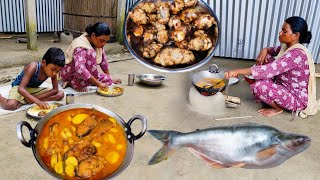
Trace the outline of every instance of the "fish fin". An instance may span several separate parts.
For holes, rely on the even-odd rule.
[[[151,130],[147,131],[154,137],[163,143],[163,147],[155,153],[151,159],[148,163],[148,165],[152,165],[160,162],[164,160],[168,159],[169,156],[177,150],[177,148],[175,149],[170,147],[170,140],[173,134],[176,134],[180,132],[172,131],[165,131]]]
[[[260,159],[266,159],[272,156],[276,153],[276,149],[278,145],[273,145],[270,147],[262,150],[257,153],[257,157]]]
[[[210,166],[212,167],[221,169],[222,168],[228,168],[226,167],[219,162],[211,159],[201,153],[197,151],[192,148],[189,148],[190,151],[198,157],[199,157],[209,163]]]

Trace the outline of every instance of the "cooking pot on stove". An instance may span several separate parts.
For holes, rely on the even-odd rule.
[[[50,170],[46,165],[42,159],[37,149],[37,143],[44,126],[49,120],[60,113],[69,110],[82,108],[80,109],[90,109],[101,112],[111,117],[115,118],[118,124],[123,128],[124,132],[123,132],[126,137],[127,144],[125,157],[119,167],[110,175],[109,175],[103,179],[108,179],[113,178],[118,175],[126,169],[130,163],[133,156],[134,150],[134,142],[143,136],[147,129],[147,122],[146,118],[140,115],[136,115],[131,118],[127,123],[119,116],[111,111],[105,108],[96,105],[84,104],[69,104],[71,105],[62,106],[52,111],[43,117],[37,124],[33,129],[30,124],[26,121],[22,121],[18,123],[16,128],[18,137],[21,143],[27,147],[32,148],[34,156],[42,168],[46,171],[53,176],[57,178],[61,178],[60,176]],[[142,125],[141,131],[138,135],[134,135],[131,130],[131,124],[136,120],[140,120]],[[30,140],[26,140],[23,134],[22,129],[24,126],[28,128],[30,135]],[[62,118],[61,121],[67,121]]]
[[[192,75],[192,83],[198,91],[201,94],[205,96],[210,96],[215,94],[218,92],[223,91],[228,84],[229,82],[229,80],[224,78],[224,71],[220,71],[217,65],[216,64],[212,64],[209,68],[209,70],[201,71],[196,73]],[[215,88],[214,84],[207,84],[201,87],[197,85],[198,82],[204,78],[208,78],[219,79],[219,80],[217,84],[221,82],[224,82],[224,85],[218,88]]]

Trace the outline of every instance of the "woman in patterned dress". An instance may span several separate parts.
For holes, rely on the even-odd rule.
[[[63,88],[70,86],[77,91],[83,92],[88,91],[87,86],[92,85],[103,88],[109,86],[113,83],[121,83],[121,79],[112,79],[109,72],[108,68],[109,68],[105,52],[103,47],[110,38],[110,30],[107,24],[99,22],[93,25],[88,25],[85,30],[87,32],[72,41],[66,52],[66,65],[61,71],[61,77],[64,82],[63,84]],[[98,72],[98,66],[99,64],[103,72],[103,73]]]
[[[271,108],[262,108],[257,111],[264,116],[273,116],[282,113],[284,109],[292,111],[300,111],[306,109],[308,102],[308,86],[310,73],[309,68],[308,58],[312,58],[307,49],[300,44],[305,43],[310,43],[311,38],[312,36],[310,31],[308,31],[308,26],[305,20],[300,17],[291,17],[286,19],[279,34],[279,40],[283,45],[278,47],[264,48],[261,50],[257,58],[257,64],[251,68],[231,70],[225,73],[225,78],[235,77],[241,74],[246,75],[252,75],[256,81],[249,86],[251,90],[258,102],[261,101],[271,106]]]

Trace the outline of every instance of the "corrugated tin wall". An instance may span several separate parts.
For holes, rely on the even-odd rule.
[[[47,32],[62,31],[63,25],[63,18],[62,13],[63,7],[62,0],[36,0],[37,28],[37,32]],[[25,17],[24,4],[24,0],[0,0],[0,32],[15,32],[17,33],[26,31],[25,26]]]
[[[318,12],[320,8],[320,2],[317,0],[202,0],[205,2],[213,9],[219,19],[221,27],[221,32],[220,43],[215,52],[215,56],[249,59],[255,59],[262,48],[267,47],[280,45],[278,38],[278,34],[285,19],[291,16],[299,16],[305,19],[313,36],[311,42],[307,47],[311,52],[316,63],[320,63],[320,25],[320,13]],[[127,0],[127,11],[134,3],[139,0]]]

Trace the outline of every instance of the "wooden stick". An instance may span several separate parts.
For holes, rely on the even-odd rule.
[[[213,120],[222,120],[235,119],[249,118],[253,117],[251,116],[240,116],[238,117],[234,117],[222,118],[218,118]]]

